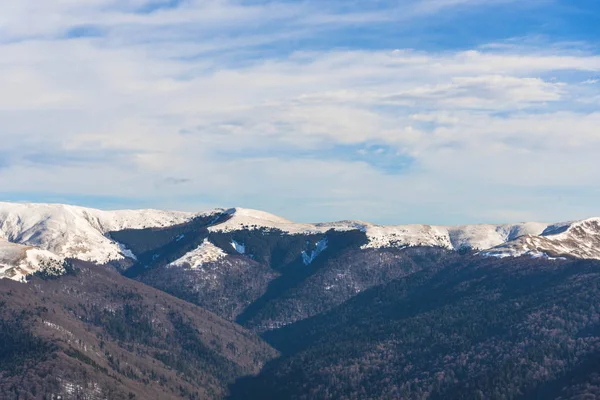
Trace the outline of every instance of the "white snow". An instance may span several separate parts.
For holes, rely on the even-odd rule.
[[[400,245],[409,246],[434,246],[457,250],[462,248],[485,249],[500,245],[525,234],[540,234],[547,228],[548,224],[531,222],[533,223],[523,223],[500,225],[481,224],[477,225],[447,226],[417,225],[395,226],[381,226],[371,225],[366,227],[366,232],[370,242],[364,248],[396,247]]]
[[[232,217],[225,222],[216,225],[209,228],[210,231],[219,232],[229,232],[244,229],[276,229],[291,233],[302,233],[311,229],[314,226],[310,224],[298,224],[288,220],[266,212],[241,208],[236,208],[225,211]]]
[[[231,217],[227,222],[210,227],[209,231],[222,232],[229,232],[246,229],[256,229],[279,230],[289,234],[302,234],[323,233],[333,229],[339,231],[360,230],[366,233],[369,241],[363,248],[373,248],[411,246],[437,246],[452,249],[459,249],[465,247],[476,249],[486,249],[505,243],[522,235],[529,234],[540,235],[550,224],[538,223],[524,223],[500,225],[468,225],[451,227],[447,226],[416,225],[383,226],[360,221],[345,221],[326,223],[296,223],[280,217],[260,211],[238,208],[227,210]]]
[[[529,256],[536,257],[543,257],[551,259],[560,259],[562,255],[585,259],[600,259],[600,217],[583,220],[556,224],[548,226],[541,235],[525,235],[481,253],[486,256],[503,257]]]
[[[197,269],[207,263],[217,261],[225,257],[226,253],[220,248],[205,239],[203,243],[196,249],[190,252],[189,252],[179,259],[168,265],[171,267],[181,267],[193,269]]]
[[[116,243],[119,247],[122,255],[126,257],[137,261],[137,256],[129,249],[124,245],[120,243]]]
[[[554,224],[536,223],[532,222],[500,225],[467,225],[451,227],[447,226],[417,225],[384,226],[358,221],[345,221],[325,223],[298,223],[261,211],[239,208],[224,210],[220,209],[205,213],[195,213],[149,210],[104,211],[67,205],[45,204],[0,203],[0,278],[6,277],[22,281],[26,275],[41,269],[59,271],[65,258],[75,258],[100,264],[127,258],[135,259],[135,255],[129,249],[107,237],[108,232],[130,229],[167,227],[187,222],[200,215],[206,216],[215,215],[214,223],[223,212],[230,214],[230,219],[208,229],[214,232],[232,232],[245,229],[279,230],[289,234],[303,234],[324,233],[330,230],[345,231],[358,229],[365,232],[369,242],[362,247],[369,248],[420,246],[437,246],[455,250],[467,247],[477,250],[482,250],[481,255],[503,257],[526,255],[553,258],[565,256],[594,259],[600,259],[600,218]],[[224,251],[206,241],[197,249],[171,264],[197,266],[223,256]],[[318,243],[313,251],[301,254],[306,265],[313,262],[327,245],[326,241]],[[240,254],[246,254],[246,245],[233,240],[230,245]],[[184,239],[183,234],[175,239]]]
[[[316,246],[314,250],[313,249],[309,255],[306,251],[302,251],[302,256],[304,264],[306,265],[310,265],[327,247],[328,242],[327,238],[323,238],[314,246]]]
[[[170,226],[186,222],[200,214],[192,213],[149,210],[125,211],[105,211],[66,205],[9,203],[0,203],[0,237],[8,241],[47,250],[63,258],[75,258],[102,264],[127,257],[132,258],[133,254],[105,236],[108,232],[129,229],[153,228]]]
[[[345,221],[326,223],[295,223],[283,218],[260,211],[238,208],[227,211],[232,216],[227,222],[210,227],[211,231],[231,232],[236,230],[251,229],[279,230],[288,234],[306,234],[323,233],[330,230],[345,231],[357,229],[366,233],[369,242],[362,248],[373,248],[419,246],[435,246],[456,250],[463,248],[470,248],[476,250],[484,250],[481,255],[500,257],[527,255],[538,257],[543,256],[550,259],[559,258],[554,255],[593,259],[600,259],[600,218],[593,218],[585,220],[554,224],[531,222],[495,225],[487,224],[452,226],[414,225],[383,226],[359,221]],[[304,260],[311,260],[311,255],[303,254]]]
[[[59,273],[64,272],[64,259],[50,252],[32,247],[8,242],[0,238],[0,279],[7,278],[19,281],[24,281],[26,276],[43,269],[51,273]]]
[[[237,242],[234,240],[232,240],[231,244],[235,251],[236,251],[240,254],[245,254],[246,250],[246,246]]]

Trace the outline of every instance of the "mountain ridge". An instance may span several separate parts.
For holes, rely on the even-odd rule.
[[[416,224],[406,225],[381,225],[351,220],[321,223],[297,223],[267,212],[243,208],[218,208],[203,212],[188,212],[153,210],[118,210],[110,211],[60,204],[14,203],[0,202],[0,277],[9,277],[20,280],[40,267],[29,256],[14,257],[15,245],[28,247],[25,255],[32,249],[38,249],[46,259],[57,262],[70,258],[101,264],[116,262],[131,264],[137,262],[137,255],[121,243],[111,237],[111,233],[127,230],[159,229],[188,224],[199,218],[207,219],[204,225],[209,233],[227,233],[245,230],[258,230],[277,231],[287,235],[301,235],[324,234],[329,231],[343,232],[356,230],[364,233],[368,240],[361,248],[409,247],[414,246],[440,247],[452,250],[472,249],[479,251],[482,256],[504,257],[525,255],[554,257],[563,256],[579,258],[600,258],[600,250],[595,250],[594,246],[600,243],[600,218],[557,223],[524,222],[509,224],[480,224],[449,226]],[[197,244],[195,258],[201,260],[206,258],[202,251],[218,252],[212,246]]]

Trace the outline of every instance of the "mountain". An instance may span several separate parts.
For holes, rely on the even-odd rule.
[[[591,233],[598,234],[598,218],[555,225],[535,222],[499,225],[467,225],[455,227],[424,225],[384,226],[357,221],[346,221],[313,224],[297,223],[265,212],[240,208],[230,209],[217,209],[202,213],[144,210],[105,211],[66,205],[10,203],[0,203],[0,241],[8,242],[48,251],[61,258],[74,258],[101,264],[124,262],[125,267],[130,266],[139,254],[113,238],[114,233],[177,227],[183,225],[203,227],[210,233],[228,233],[253,230],[274,231],[289,235],[317,235],[332,231],[342,232],[355,231],[363,232],[368,240],[362,248],[379,248],[413,246],[434,246],[457,250],[468,248],[482,250],[497,248],[485,254],[496,255],[520,255],[529,251],[556,253],[583,258],[595,258],[599,255],[593,252],[577,251],[581,240]],[[9,249],[4,249],[1,254],[8,253]],[[206,251],[201,249],[192,249],[198,252]],[[530,237],[528,244],[523,242]]]
[[[323,233],[331,230],[342,231],[359,230],[365,233],[368,239],[365,248],[399,247],[404,246],[435,246],[457,250],[461,248],[486,249],[494,247],[513,240],[524,235],[538,235],[548,228],[548,224],[534,222],[500,225],[467,225],[452,227],[445,226],[417,225],[384,226],[358,221],[344,221],[329,223],[303,224],[295,223],[280,217],[260,211],[237,208],[229,211],[231,218],[220,224],[211,227],[210,231],[227,232],[244,230],[261,229],[280,231],[287,234],[308,234]]]
[[[234,399],[554,399],[592,399],[600,390],[600,311],[597,306],[600,295],[600,262],[584,260],[555,260],[523,258],[495,259],[454,253],[422,270],[365,291],[330,311],[263,334],[265,340],[282,352],[284,356],[266,365],[259,376],[240,380],[234,388]]]
[[[61,205],[0,203],[0,279],[0,299],[0,399],[77,398],[297,399],[499,398],[514,399],[589,398],[600,391],[600,317],[596,307],[600,289],[600,218],[554,224],[532,223],[446,227],[425,225],[383,226],[357,221],[299,224],[266,212],[238,208],[196,213],[156,211],[104,211]]]
[[[130,211],[104,211],[67,205],[0,203],[0,239],[11,242],[42,249],[64,258],[75,258],[100,264],[132,258],[132,254],[107,237],[108,232],[129,229],[137,229],[163,227],[187,222],[199,215],[194,213],[172,212],[150,210]]]
[[[553,243],[547,244],[542,233],[556,225],[533,223],[525,223],[502,225],[471,225],[452,227],[421,225],[393,226],[381,226],[358,221],[344,221],[331,223],[299,224],[265,212],[239,208],[226,210],[220,209],[202,213],[190,213],[149,210],[129,211],[105,211],[65,205],[8,203],[0,203],[0,277],[19,279],[41,267],[38,258],[59,262],[64,259],[73,258],[100,264],[110,264],[120,269],[126,269],[138,263],[137,257],[147,249],[132,250],[115,237],[123,237],[126,232],[132,234],[143,230],[147,239],[149,231],[161,229],[165,232],[175,232],[177,227],[185,226],[180,232],[196,230],[197,238],[183,243],[194,244],[187,252],[195,252],[196,267],[213,259],[202,256],[213,243],[203,244],[210,234],[223,234],[256,230],[278,232],[284,235],[296,235],[313,236],[332,231],[340,232],[357,231],[363,232],[367,239],[362,248],[381,248],[411,246],[435,246],[458,250],[465,248],[485,250],[509,243],[508,247],[494,250],[493,254],[523,254],[525,246],[514,240],[527,235],[539,241],[535,247],[537,252],[564,250],[569,255],[588,257],[598,255],[574,251],[572,247],[556,247]],[[173,237],[162,237],[163,245],[183,239],[180,235]],[[32,257],[26,257],[34,248],[45,252]],[[8,243],[27,246],[19,251]],[[206,228],[200,236],[197,228]],[[305,256],[308,261],[313,256],[308,252]],[[178,258],[186,257],[178,252]],[[181,259],[176,265],[183,265]]]
[[[71,263],[65,275],[58,277],[37,274],[26,284],[5,280],[0,280],[0,398],[5,399],[160,399],[208,399],[223,398],[227,393],[227,387],[240,377],[258,372],[263,364],[277,355],[275,351],[251,333],[207,311],[127,278],[114,271],[81,262]]]
[[[593,249],[595,234],[592,220],[561,224],[523,223],[500,225],[469,225],[453,227],[423,225],[383,226],[357,221],[307,224],[294,222],[266,212],[239,208],[214,210],[202,213],[188,213],[157,211],[104,211],[61,205],[0,203],[0,248],[0,276],[19,280],[40,269],[47,269],[59,274],[66,259],[78,259],[115,267],[129,277],[212,311],[222,317],[258,332],[284,326],[329,310],[363,291],[428,267],[436,259],[400,251],[406,247],[423,246],[464,252],[479,251],[480,256],[532,256],[592,258],[600,257]]]
[[[593,218],[580,221],[559,224],[548,226],[539,236],[527,235],[519,237],[513,240],[482,253],[489,256],[504,257],[512,257],[526,255],[537,257],[572,257],[586,259],[600,259],[600,218]]]

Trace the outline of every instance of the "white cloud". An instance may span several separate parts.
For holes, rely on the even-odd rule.
[[[539,198],[536,191],[556,186],[564,188],[596,187],[596,154],[600,151],[599,110],[592,105],[580,109],[579,96],[585,83],[568,75],[600,71],[600,57],[590,54],[574,54],[561,48],[483,47],[476,51],[334,50],[263,53],[255,47],[308,34],[312,24],[356,22],[379,18],[378,10],[349,17],[329,8],[320,21],[310,20],[311,2],[289,7],[276,3],[248,6],[222,0],[188,2],[183,8],[144,14],[130,12],[144,2],[64,1],[33,2],[29,0],[0,4],[0,34],[10,39],[0,46],[0,141],[0,181],[3,192],[72,193],[154,199],[156,206],[194,208],[205,197],[215,199],[215,205],[241,205],[266,208],[298,218],[308,218],[315,209],[334,218],[373,218],[398,221],[428,214],[429,222],[481,220],[523,214],[519,207],[532,210],[528,216],[546,219],[553,209],[532,206]],[[410,170],[394,173],[364,159],[338,153],[373,143],[415,160]],[[74,25],[98,24],[107,28],[106,36],[71,40],[58,38]],[[431,13],[446,7],[480,3],[454,0],[411,3],[417,11]],[[253,30],[246,26],[267,15],[271,21],[293,21],[291,30]],[[573,213],[590,208],[571,206],[564,209]],[[165,188],[166,181],[186,183]],[[247,35],[230,33],[235,30],[252,31]],[[565,79],[549,79],[558,72]]]

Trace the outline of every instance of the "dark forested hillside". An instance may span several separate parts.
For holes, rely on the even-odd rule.
[[[257,378],[243,379],[235,386],[235,399],[509,399],[596,398],[584,396],[598,392],[600,349],[600,262],[551,260],[526,258],[496,259],[451,254],[443,260],[408,276],[366,291],[328,312],[264,334],[265,339],[284,353],[283,357],[269,364]]]
[[[245,312],[249,317],[239,322],[256,331],[265,331],[270,328],[283,326],[325,312],[368,289],[411,274],[436,264],[452,254],[440,249],[430,248],[424,252],[418,248],[403,250],[394,248],[382,249],[366,249],[352,248],[318,261],[312,268],[310,275],[295,280],[294,284],[278,292],[262,304],[260,309],[253,313]]]
[[[241,376],[258,372],[264,363],[276,356],[276,352],[251,333],[207,311],[103,268],[79,263],[65,276],[53,279],[36,277],[26,284],[4,280],[0,281],[0,399],[17,399],[217,399],[226,395],[227,386]]]
[[[357,251],[367,241],[364,233],[357,231],[341,232],[331,231],[323,234],[291,235],[275,230],[254,229],[229,232],[210,232],[205,238],[226,252],[227,256],[217,261],[207,263],[200,269],[169,267],[158,261],[165,258],[171,261],[182,255],[179,251],[175,253],[163,247],[164,252],[158,252],[154,262],[149,268],[139,268],[139,273],[135,274],[137,280],[208,309],[223,317],[257,330],[263,330],[269,327],[283,325],[312,315],[320,309],[327,309],[333,304],[338,304],[356,293],[353,272],[335,278],[340,284],[331,292],[333,299],[327,300],[312,290],[300,295],[301,308],[291,305],[295,311],[290,312],[290,305],[282,305],[306,282],[312,280],[317,283],[319,293],[325,291],[326,285],[321,285],[318,275],[322,270],[347,270],[346,262],[335,261],[340,257],[374,270],[382,263],[377,261],[380,257],[373,257],[373,261],[367,261],[364,257],[370,258],[366,252]],[[327,247],[309,263],[304,262],[303,254],[314,252],[316,243],[327,241]],[[240,254],[232,246],[233,241],[244,245],[244,253]],[[402,269],[390,267],[377,273],[373,277],[391,270],[398,271]],[[374,278],[368,286],[384,282]],[[354,250],[354,256],[346,255]]]
[[[291,235],[275,230],[262,230],[256,229],[231,232],[208,233],[207,239],[229,254],[217,261],[206,263],[199,269],[169,267],[163,264],[143,269],[136,277],[139,281],[206,308],[223,317],[259,332],[283,326],[325,312],[367,289],[413,273],[441,261],[454,253],[435,248],[410,248],[360,249],[367,239],[361,231],[331,232],[309,235]],[[327,242],[327,247],[308,264],[302,256],[315,250],[315,243]],[[240,254],[232,247],[231,242],[244,244],[244,253]],[[155,259],[167,258],[171,260],[175,257],[166,252]]]
[[[192,269],[176,267],[162,267],[151,269],[135,278],[143,283],[205,308],[228,320],[233,321],[250,305],[262,296],[266,291],[270,282],[280,275],[276,271],[247,257],[236,255],[230,255],[217,262],[208,263],[201,269]]]

